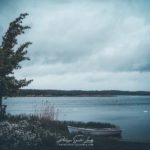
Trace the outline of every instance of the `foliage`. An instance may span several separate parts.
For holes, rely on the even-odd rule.
[[[26,42],[22,44],[16,49],[16,47],[18,44],[17,37],[20,35],[25,33],[25,30],[29,29],[31,27],[27,26],[23,26],[22,24],[22,20],[29,14],[25,13],[24,14],[20,14],[20,16],[10,23],[9,27],[2,39],[2,42],[0,46],[0,116],[2,115],[5,110],[3,110],[2,103],[2,97],[6,96],[11,95],[17,92],[19,88],[26,86],[30,83],[31,83],[32,80],[21,79],[21,80],[16,79],[14,75],[14,70],[22,69],[21,68],[20,62],[21,62],[25,60],[31,60],[26,56],[27,52],[27,49],[31,42]]]
[[[50,132],[50,130],[42,128],[40,122],[36,121],[38,122],[31,123],[27,120],[21,120],[18,122],[14,123],[7,121],[0,122],[0,145],[1,145],[3,149],[15,149],[20,148],[20,149],[24,148],[28,149],[29,148],[34,148],[38,147],[42,145],[53,146],[55,145],[55,134]],[[49,141],[49,143],[47,142],[45,141]]]
[[[8,95],[13,94],[20,88],[27,85],[31,82],[31,80],[27,81],[26,79],[18,80],[15,78],[14,74],[14,70],[19,69],[21,69],[20,61],[21,62],[25,60],[31,60],[26,56],[27,52],[26,48],[32,43],[30,42],[26,42],[22,44],[15,50],[15,46],[18,44],[17,39],[18,36],[25,33],[25,30],[29,29],[31,27],[27,26],[23,26],[22,24],[22,20],[29,14],[25,13],[23,14],[22,14],[12,22],[11,22],[7,31],[3,37],[2,42],[0,48],[0,96],[4,96]]]
[[[77,126],[82,127],[100,127],[98,128],[105,127],[115,127],[115,126],[111,124],[99,123],[90,122],[90,123],[77,122],[69,121],[51,121],[51,120],[46,124],[39,119],[38,116],[20,115],[13,116],[11,115],[7,115],[4,121],[0,123],[0,149],[3,150],[3,149],[8,150],[31,150],[29,149],[36,150],[42,150],[57,149],[55,150],[62,149],[67,150],[74,149],[74,150],[81,149],[88,149],[88,148],[93,150],[96,149],[96,150],[101,149],[107,149],[107,145],[109,145],[109,147],[113,146],[115,143],[121,147],[120,149],[122,148],[122,144],[126,145],[115,140],[117,138],[113,138],[115,141],[110,140],[110,138],[106,138],[102,139],[102,137],[91,137],[94,138],[94,147],[86,147],[67,146],[61,147],[57,146],[57,141],[60,137],[64,136],[69,139],[75,136],[68,133],[67,125]]]

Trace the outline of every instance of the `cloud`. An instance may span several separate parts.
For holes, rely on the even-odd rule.
[[[20,1],[17,3],[10,2],[9,5],[3,2],[3,8],[1,11],[0,19],[4,24],[0,26],[0,33],[4,33],[4,29],[6,25],[12,17],[12,13],[14,10],[14,17],[23,12],[27,12],[31,15],[25,20],[25,24],[31,25],[31,30],[27,32],[24,36],[19,38],[20,43],[28,40],[33,42],[33,44],[29,49],[30,62],[23,62],[24,68],[21,72],[16,73],[18,77],[29,77],[34,78],[35,82],[31,86],[36,88],[59,88],[64,89],[68,88],[87,89],[109,89],[114,88],[119,89],[136,89],[139,82],[142,86],[138,89],[150,89],[146,84],[149,80],[150,62],[149,55],[150,57],[150,32],[149,7],[148,2],[136,1],[116,1],[105,0],[97,1],[86,0],[80,1],[66,1],[68,0],[53,2],[55,1],[45,1],[45,4],[41,1],[34,1],[34,0],[29,3],[25,1]],[[134,77],[139,78],[135,82]],[[9,11],[5,11],[7,7]],[[105,74],[107,78],[103,78]],[[115,84],[117,83],[122,85]]]
[[[85,62],[88,62],[92,65],[97,66],[96,68],[109,71],[110,69],[118,71],[120,70],[124,71],[129,70],[143,70],[143,68],[148,69],[149,59],[145,61],[145,57],[149,55],[149,51],[147,49],[149,48],[150,32],[150,24],[146,22],[145,17],[132,16],[132,12],[128,15],[117,14],[119,12],[115,10],[115,5],[111,5],[109,10],[107,7],[107,3],[101,6],[100,3],[98,8],[94,5],[83,5],[79,7],[78,4],[74,5],[69,3],[63,7],[60,5],[55,8],[51,10],[47,9],[43,10],[38,10],[39,13],[32,14],[34,21],[32,24],[32,31],[30,32],[28,37],[32,38],[34,44],[33,47],[34,50],[30,54],[37,57],[33,57],[33,64],[38,62],[46,64],[67,63],[78,63],[83,64],[83,71],[85,66]],[[40,14],[42,18],[37,16]]]
[[[150,74],[149,72],[145,72],[141,73],[137,72],[129,72],[131,73],[125,72],[117,72],[119,73],[113,72],[89,72],[83,73],[82,72],[78,73],[56,74],[46,74],[42,76],[31,76],[34,78],[34,82],[27,88],[40,89],[58,89],[73,90],[71,89],[77,90],[81,89],[82,90],[114,90],[112,89],[121,90],[148,90],[149,88],[150,77],[149,79]],[[27,77],[30,78],[30,76]]]

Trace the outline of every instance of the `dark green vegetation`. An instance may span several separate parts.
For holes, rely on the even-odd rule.
[[[86,149],[93,150],[149,150],[150,148],[150,144],[142,143],[137,143],[121,141],[122,140],[117,138],[112,137],[108,137],[92,136],[92,137],[94,141],[93,146],[58,146],[57,143],[58,137],[63,136],[64,136],[69,139],[73,137],[74,137],[74,135],[70,135],[67,128],[67,125],[93,127],[98,127],[96,128],[107,127],[115,127],[114,125],[101,123],[86,123],[69,121],[54,121],[47,119],[43,118],[39,118],[35,116],[15,116],[7,115],[5,119],[1,122],[0,123],[0,149],[3,150],[57,150],[88,150]]]
[[[126,95],[132,95],[143,96],[145,95],[150,96],[150,92],[146,91],[123,91],[113,90],[107,91],[109,90],[99,91],[90,91],[74,90],[69,90],[71,91],[63,90],[40,90],[26,89],[22,89],[21,91],[20,89],[17,95],[16,94],[13,96],[24,96],[22,97],[29,96],[46,96],[44,97],[49,96],[109,96]]]
[[[19,35],[24,34],[25,30],[29,29],[31,27],[27,26],[23,26],[22,24],[22,20],[29,14],[26,13],[24,14],[20,14],[20,16],[10,23],[9,27],[2,39],[2,42],[0,46],[0,117],[1,119],[4,115],[6,106],[3,106],[2,103],[2,98],[5,96],[10,96],[15,93],[17,93],[18,89],[22,87],[27,86],[32,80],[26,81],[28,80],[24,79],[19,80],[15,78],[14,74],[14,70],[22,69],[20,63],[25,60],[31,60],[26,56],[27,52],[27,49],[31,42],[26,42],[18,46],[18,48],[15,47],[18,45],[17,39]]]
[[[49,129],[51,132],[65,134],[63,135],[68,135],[69,133],[67,127],[67,125],[78,127],[91,128],[116,128],[116,126],[112,124],[108,123],[91,122],[88,122],[84,123],[86,122],[65,121],[51,120],[48,118],[43,118],[45,117],[40,118],[37,116],[33,115],[27,116],[29,115],[14,115],[16,116],[11,115],[7,114],[9,115],[6,115],[4,121],[9,121],[11,123],[17,123],[21,120],[25,120],[29,122],[31,124],[33,124],[37,122],[38,121],[42,124],[40,125],[46,129]]]

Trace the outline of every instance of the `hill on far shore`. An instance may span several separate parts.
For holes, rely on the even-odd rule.
[[[48,90],[32,89],[23,89],[19,90],[18,94],[12,96],[23,96],[21,97],[30,96],[42,96],[46,97],[57,96],[114,96],[123,95],[140,96],[150,96],[150,91],[128,91],[112,90],[107,90],[97,91],[99,90],[92,91],[76,90]]]

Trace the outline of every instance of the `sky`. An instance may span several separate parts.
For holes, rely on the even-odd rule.
[[[29,41],[33,43],[28,49],[28,55],[31,60],[21,63],[23,69],[15,71],[16,77],[20,79],[25,78],[35,80],[26,88],[39,89],[50,89],[73,90],[131,90],[135,91],[142,90],[150,91],[150,9],[150,0],[42,0],[10,0],[0,0],[0,42],[2,41],[2,37],[7,30],[10,22],[14,20],[21,13],[29,13],[29,15],[23,22],[24,25],[28,25],[32,28],[23,35],[18,37],[19,44]]]

